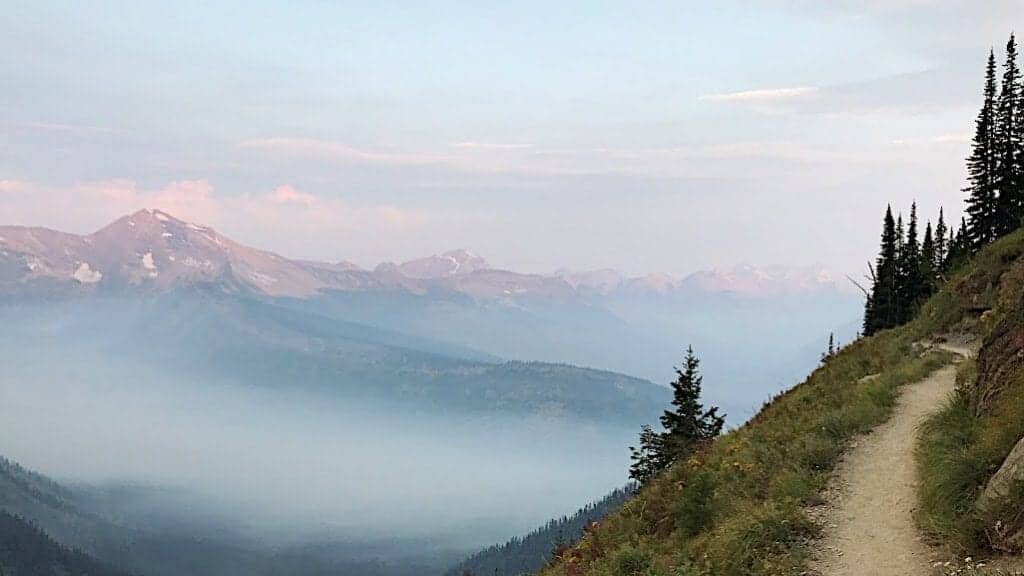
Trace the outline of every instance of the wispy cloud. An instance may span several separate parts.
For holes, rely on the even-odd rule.
[[[54,133],[85,134],[122,135],[127,133],[124,129],[97,126],[65,123],[43,122],[18,122],[13,124],[13,126],[20,129]]]
[[[817,94],[819,90],[817,87],[803,86],[799,87],[791,87],[760,89],[704,95],[699,98],[703,101],[722,102],[744,102],[757,103],[782,101],[803,98]]]
[[[951,144],[964,144],[971,141],[972,135],[967,132],[962,133],[954,133],[942,134],[930,137],[898,139],[892,141],[892,145],[903,146],[936,145]]]
[[[532,144],[520,143],[500,143],[486,142],[465,141],[452,143],[451,147],[458,149],[479,150],[521,150],[534,148]]]
[[[358,148],[336,141],[297,137],[272,137],[270,138],[252,139],[241,142],[239,146],[243,148],[290,156],[340,160],[354,162],[390,164],[395,165],[412,165],[437,163],[452,160],[449,156],[386,151],[366,150]]]
[[[0,193],[7,193],[9,194],[27,192],[33,189],[33,184],[29,182],[11,179],[0,180]]]
[[[229,195],[218,194],[208,180],[178,180],[156,189],[145,189],[127,178],[87,182],[65,187],[47,186],[39,183],[8,179],[0,181],[0,224],[42,225],[80,233],[90,232],[120,216],[145,208],[159,209],[185,220],[214,227],[241,240],[273,248],[277,245],[294,249],[298,255],[306,255],[303,244],[296,245],[295,238],[305,241],[311,238],[334,245],[347,235],[356,234],[378,236],[382,233],[401,236],[417,232],[430,220],[427,213],[383,203],[352,203],[343,198],[317,196],[284,183],[268,191]],[[53,205],[74,207],[55,215]],[[268,246],[267,237],[275,241]]]

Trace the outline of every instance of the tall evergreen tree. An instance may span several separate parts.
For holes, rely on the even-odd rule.
[[[630,447],[631,457],[630,477],[642,484],[670,466],[673,462],[690,454],[696,446],[719,435],[724,425],[724,416],[719,415],[717,407],[705,408],[700,402],[702,379],[699,370],[699,360],[689,346],[683,367],[676,369],[677,379],[672,385],[673,392],[672,409],[665,411],[660,419],[664,432],[656,432],[649,426],[642,426],[639,447]]]
[[[699,360],[694,353],[691,345],[688,349],[683,368],[676,368],[677,378],[672,385],[673,392],[672,409],[664,412],[660,420],[665,431],[666,445],[672,451],[674,456],[689,453],[697,443],[716,437],[720,434],[724,423],[724,417],[719,415],[717,407],[704,408],[700,401],[702,386],[702,377],[699,370]]]
[[[895,320],[886,327],[891,327],[900,324],[904,316],[904,295],[906,291],[905,286],[905,269],[903,266],[904,259],[903,255],[905,246],[905,229],[901,211],[897,216],[896,235],[896,289],[894,301],[894,308]]]
[[[919,272],[922,282],[919,297],[922,301],[934,294],[938,281],[938,276],[936,268],[936,245],[930,220],[926,225],[924,237],[921,246],[921,252],[919,262]]]
[[[870,335],[880,330],[895,326],[898,322],[898,281],[899,275],[897,226],[892,213],[891,206],[888,206],[884,215],[879,254],[873,271],[872,286],[866,307],[863,330],[865,335]]]
[[[951,231],[951,236],[945,265],[947,269],[955,268],[966,256],[970,254],[972,247],[970,235],[966,220],[962,218],[959,228],[955,234]]]
[[[971,154],[967,161],[969,186],[964,190],[968,194],[966,211],[970,217],[971,244],[977,249],[993,240],[996,229],[996,217],[998,190],[1001,181],[1005,176],[1000,170],[1000,159],[1003,148],[1001,141],[1005,136],[997,125],[997,113],[1001,124],[1002,118],[1002,97],[997,104],[996,62],[994,51],[990,51],[986,69],[983,104],[976,120]]]
[[[918,238],[918,222],[916,201],[912,205],[905,236],[899,256],[900,279],[899,296],[900,307],[899,323],[901,324],[910,320],[923,297],[925,280],[921,274],[921,249]]]
[[[1021,223],[1022,176],[1022,162],[1024,158],[1024,135],[1021,131],[1024,126],[1022,103],[1021,73],[1017,61],[1017,47],[1015,38],[1012,34],[1007,44],[1002,80],[998,102],[996,123],[997,137],[997,151],[999,164],[997,182],[998,195],[996,199],[996,212],[994,222],[994,236],[998,237],[1014,231]]]
[[[942,276],[946,270],[944,266],[948,249],[947,236],[947,228],[945,222],[943,209],[940,205],[940,210],[938,220],[935,229],[935,258],[933,266],[937,276]]]

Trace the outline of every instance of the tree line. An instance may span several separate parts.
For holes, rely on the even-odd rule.
[[[913,318],[919,306],[933,294],[945,279],[949,269],[968,251],[967,224],[962,218],[959,229],[955,231],[947,225],[942,207],[935,227],[928,221],[921,237],[916,202],[911,207],[909,221],[905,224],[901,213],[894,218],[891,206],[887,206],[883,222],[880,252],[874,265],[870,267],[871,288],[867,295],[862,332],[867,335],[903,324]]]
[[[522,537],[514,537],[503,544],[492,546],[473,555],[446,572],[446,576],[517,576],[535,573],[557,555],[563,552],[578,540],[588,526],[603,519],[607,514],[617,509],[630,498],[637,488],[633,483],[613,491],[597,501],[588,504],[571,515],[551,520],[543,526]]]
[[[862,332],[867,335],[908,322],[920,306],[946,278],[949,270],[966,257],[1024,225],[1024,85],[1018,61],[1018,49],[1015,36],[1011,35],[1006,46],[1001,78],[997,78],[998,70],[995,51],[991,49],[986,63],[982,105],[976,120],[970,155],[967,159],[966,216],[960,219],[959,228],[947,227],[941,207],[935,228],[928,222],[921,240],[916,205],[912,205],[906,229],[901,214],[894,218],[891,206],[887,207],[883,221],[880,250],[876,262],[870,268],[870,289],[865,291],[867,296]]]

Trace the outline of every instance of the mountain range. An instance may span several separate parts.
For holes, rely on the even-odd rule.
[[[464,248],[400,263],[381,263],[370,271],[348,261],[324,262],[291,259],[240,244],[205,226],[184,222],[160,210],[142,210],[119,219],[90,235],[75,235],[42,228],[0,225],[0,290],[17,291],[40,286],[86,289],[135,287],[162,290],[191,285],[214,284],[227,291],[252,293],[273,297],[307,298],[329,291],[401,290],[416,294],[445,291],[482,300],[513,300],[520,297],[569,298],[620,293],[730,293],[746,297],[764,297],[824,290],[843,290],[847,286],[822,267],[799,268],[738,266],[730,270],[699,271],[681,278],[659,273],[633,278],[611,269],[579,272],[564,270],[551,274],[527,274],[492,268],[484,258]]]

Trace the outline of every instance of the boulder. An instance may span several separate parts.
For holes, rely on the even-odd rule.
[[[985,521],[987,533],[993,548],[1009,552],[1019,552],[1024,550],[1024,511],[1021,507],[1024,484],[1024,439],[1020,439],[998,470],[988,482],[975,504]]]

